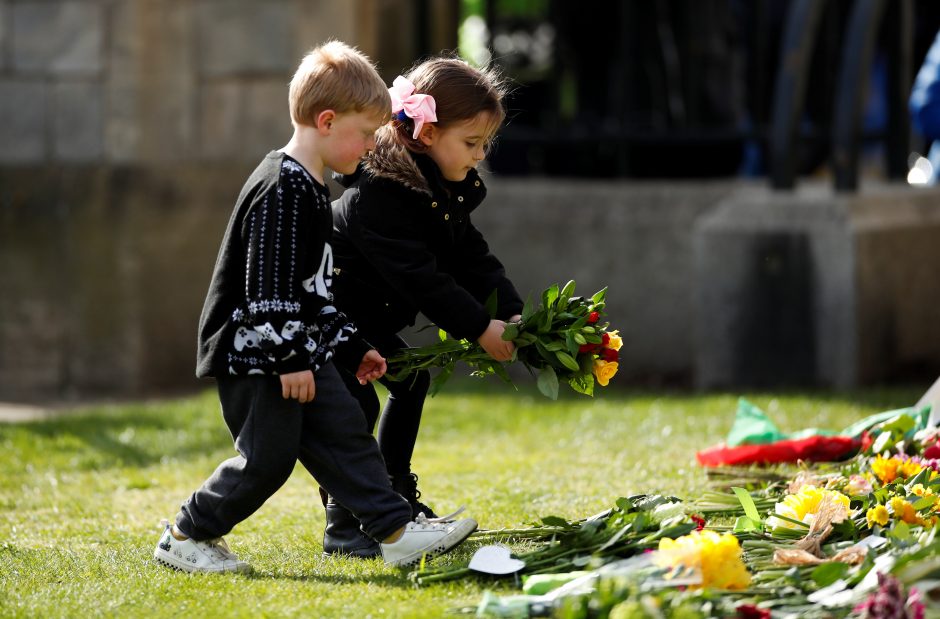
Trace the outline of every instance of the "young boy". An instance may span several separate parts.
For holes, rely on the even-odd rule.
[[[390,104],[388,90],[366,57],[335,40],[315,49],[304,58],[291,83],[288,97],[294,134],[285,148],[269,153],[245,183],[225,233],[200,321],[197,376],[216,378],[224,418],[239,454],[223,462],[183,505],[174,525],[167,524],[153,555],[158,563],[186,571],[225,572],[251,569],[231,552],[221,537],[258,509],[289,477],[298,459],[333,498],[356,515],[365,533],[379,542],[386,563],[409,566],[425,555],[441,554],[460,544],[477,526],[471,518],[445,522],[413,517],[408,503],[391,488],[386,468],[357,401],[349,394],[331,361],[347,366],[363,384],[385,374],[385,360],[356,335],[356,329],[332,304],[330,289],[333,269],[331,245],[332,220],[328,192],[323,183],[324,167],[350,174],[374,143],[374,131],[388,119]]]

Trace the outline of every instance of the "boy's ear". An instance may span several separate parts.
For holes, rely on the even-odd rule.
[[[426,146],[431,146],[434,142],[436,140],[438,128],[434,125],[426,122],[422,127],[418,135],[418,140]]]
[[[328,109],[320,112],[316,118],[316,129],[322,134],[326,134],[331,130],[336,118],[336,114],[334,110]]]

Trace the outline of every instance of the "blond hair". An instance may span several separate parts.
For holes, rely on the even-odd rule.
[[[459,57],[444,56],[430,59],[414,66],[406,76],[415,86],[415,93],[432,95],[435,99],[437,120],[434,124],[442,129],[461,122],[475,118],[480,113],[490,113],[490,135],[494,135],[506,117],[503,99],[507,93],[507,83],[494,67],[475,68]],[[391,124],[395,138],[412,152],[424,152],[428,149],[421,141],[413,138],[413,120],[406,117],[402,119],[393,118]]]
[[[390,116],[391,102],[387,87],[368,58],[356,49],[339,41],[332,40],[311,50],[305,55],[291,81],[289,91],[289,106],[292,123],[315,127],[317,116],[324,110],[331,109],[338,113],[349,112],[371,112],[387,120]]]

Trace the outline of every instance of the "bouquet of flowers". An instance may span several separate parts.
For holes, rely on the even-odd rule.
[[[512,362],[520,362],[536,376],[539,391],[551,399],[557,399],[560,382],[564,381],[576,392],[592,396],[595,383],[605,387],[618,370],[618,351],[623,343],[617,330],[610,331],[604,317],[606,287],[588,298],[574,296],[575,283],[572,279],[563,287],[554,284],[542,292],[538,306],[527,299],[519,322],[508,324],[502,338],[515,343],[516,351]],[[439,331],[440,342],[429,346],[406,348],[388,359],[389,370],[386,376],[393,380],[402,380],[416,370],[435,367],[441,370],[432,383],[432,395],[451,376],[458,360],[474,368],[473,375],[480,376],[495,374],[511,384],[510,378],[503,364],[492,359],[477,342],[450,339],[445,332]],[[495,314],[496,298],[492,295],[486,304],[491,316]]]

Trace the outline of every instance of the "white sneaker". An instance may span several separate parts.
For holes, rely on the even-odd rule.
[[[383,557],[386,563],[397,566],[409,566],[418,562],[425,556],[429,558],[446,553],[457,546],[476,530],[478,522],[469,518],[456,520],[428,519],[421,512],[414,521],[407,524],[400,538],[396,542],[380,544]]]
[[[251,569],[248,563],[240,560],[228,547],[222,538],[203,541],[189,539],[182,541],[176,539],[171,533],[172,525],[164,519],[162,523],[164,531],[156,547],[154,554],[154,560],[158,563],[171,568],[189,572],[247,572]]]

